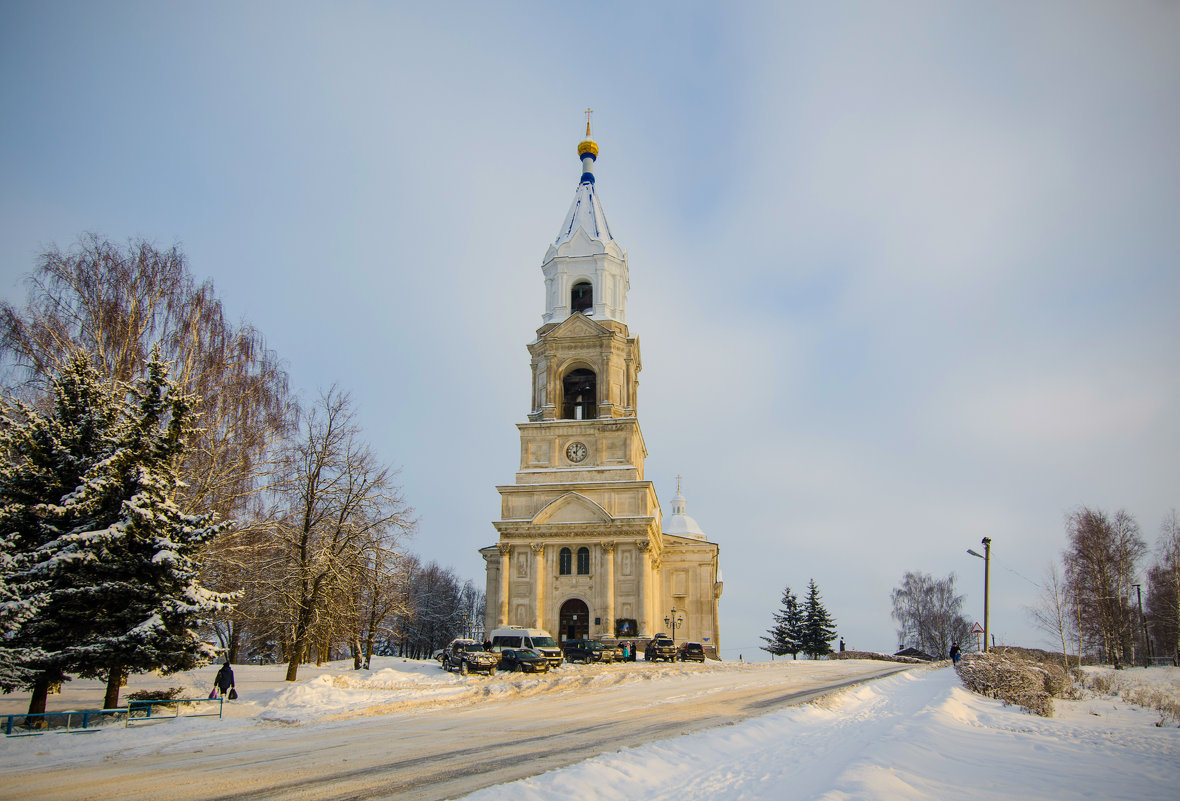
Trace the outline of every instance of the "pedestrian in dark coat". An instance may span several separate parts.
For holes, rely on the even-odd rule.
[[[233,697],[236,697],[234,675],[229,661],[222,665],[215,677],[215,685],[221,696],[226,696],[232,689],[234,692]]]
[[[950,649],[949,656],[953,663],[957,665],[961,658],[961,651],[957,643],[953,643]]]

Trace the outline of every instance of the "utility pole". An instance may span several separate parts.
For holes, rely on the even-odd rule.
[[[1144,668],[1148,667],[1150,663],[1150,657],[1153,656],[1151,643],[1148,634],[1148,630],[1142,606],[1142,596],[1140,583],[1133,585],[1137,589],[1138,607],[1139,613],[1144,639]]]
[[[984,613],[984,626],[983,649],[986,653],[989,649],[989,621],[990,567],[990,546],[992,541],[990,537],[984,537],[981,541],[984,547],[984,554],[982,555],[969,548],[967,552],[971,555],[984,559],[985,563],[985,590]]]
[[[981,541],[984,546],[985,552],[985,599],[984,622],[984,633],[985,651],[990,650],[988,645],[989,641],[989,625],[990,621],[989,614],[990,582],[990,552],[991,538],[985,536]]]

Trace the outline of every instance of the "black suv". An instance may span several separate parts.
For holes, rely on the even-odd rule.
[[[677,656],[678,660],[683,662],[690,661],[705,662],[705,655],[702,644],[698,642],[685,642],[678,647]]]
[[[482,644],[474,640],[458,638],[454,640],[444,649],[441,659],[444,670],[457,670],[462,676],[470,672],[484,672],[490,677],[496,668],[499,660],[496,654],[486,650]]]
[[[645,660],[650,662],[664,660],[671,662],[676,661],[676,647],[673,641],[665,634],[656,634],[654,638],[649,641],[645,649]]]
[[[563,646],[565,659],[571,662],[580,662],[584,663],[597,662],[609,663],[615,661],[615,649],[595,640],[587,639],[568,640]]]

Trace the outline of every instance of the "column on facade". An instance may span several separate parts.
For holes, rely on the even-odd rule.
[[[639,633],[649,636],[654,633],[650,626],[650,607],[649,598],[651,543],[647,540],[637,541],[639,553],[639,563],[638,570],[639,574],[638,623]]]
[[[500,554],[500,587],[499,610],[497,626],[502,627],[508,625],[509,603],[509,578],[511,546],[507,544],[502,543],[497,546]]]
[[[544,609],[545,595],[544,590],[545,586],[544,553],[545,547],[543,543],[532,543],[531,548],[533,552],[533,577],[535,594],[534,603],[534,628],[544,629]]]
[[[615,544],[612,540],[601,543],[606,566],[606,603],[605,616],[608,636],[615,636],[614,624],[615,618],[615,568],[614,558]]]

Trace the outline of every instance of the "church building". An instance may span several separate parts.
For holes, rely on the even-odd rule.
[[[722,590],[719,550],[688,514],[678,480],[671,516],[664,518],[653,483],[644,477],[646,450],[638,419],[638,377],[641,367],[639,342],[626,325],[626,302],[629,283],[627,255],[610,232],[596,187],[594,169],[599,150],[587,122],[586,138],[577,147],[582,170],[572,205],[543,262],[545,308],[535,341],[527,344],[531,359],[531,405],[526,422],[520,422],[520,460],[514,483],[497,487],[502,499],[497,543],[480,551],[486,562],[486,631],[510,625],[547,630],[559,643],[576,638],[643,640],[659,632],[674,635],[676,642],[700,641],[711,655],[720,654],[718,603]]]

